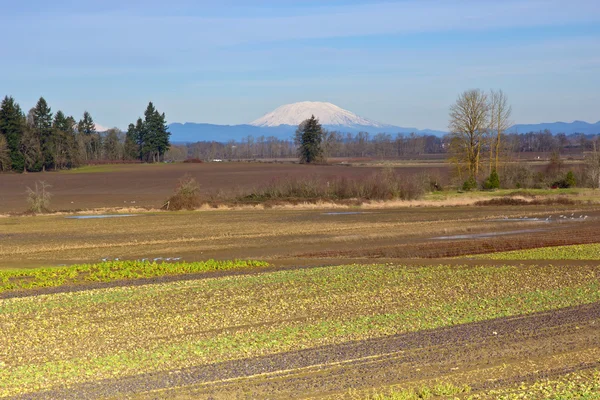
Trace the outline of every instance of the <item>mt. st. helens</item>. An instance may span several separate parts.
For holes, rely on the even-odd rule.
[[[350,111],[341,108],[331,103],[323,102],[307,102],[302,102],[284,105],[279,107],[273,111],[254,121],[250,125],[262,127],[274,127],[284,125],[298,126],[303,121],[309,118],[313,115],[318,118],[321,124],[327,126],[333,126],[347,128],[366,127],[370,127],[382,129],[389,128],[393,128],[393,126],[380,123],[361,117]]]
[[[299,124],[313,115],[318,118],[324,128],[347,133],[367,132],[371,134],[382,133],[394,134],[399,133],[410,134],[408,133],[442,135],[446,132],[430,130],[421,130],[414,128],[406,128],[380,123],[360,116],[350,111],[341,108],[331,103],[323,102],[312,102],[306,101],[281,106],[249,124],[241,125],[218,125],[198,123],[174,123],[169,126],[172,133],[172,142],[186,142],[209,141],[226,142],[231,140],[240,141],[249,136],[258,137],[263,136],[267,137],[271,136],[287,140],[292,138],[294,132]]]

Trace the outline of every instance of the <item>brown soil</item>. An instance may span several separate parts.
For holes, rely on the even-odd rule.
[[[363,246],[358,248],[341,250],[331,250],[296,254],[300,258],[314,258],[318,259],[339,257],[344,258],[368,258],[377,259],[382,258],[399,259],[418,257],[419,258],[442,258],[544,247],[593,243],[598,243],[600,236],[600,224],[596,221],[571,224],[549,224],[545,226],[535,226],[533,230],[522,227],[518,230],[506,230],[506,227],[500,226],[492,232],[482,232],[473,224],[474,228],[468,234],[459,236],[475,236],[462,239],[452,239],[452,235],[447,237],[451,240],[442,240],[437,237],[421,237],[408,242],[385,246]],[[482,235],[491,234],[498,235],[489,237],[477,237],[478,234]]]
[[[145,398],[281,398],[303,398],[392,385],[416,383],[436,379],[466,383],[476,390],[504,387],[520,382],[536,380],[575,371],[598,367],[600,350],[600,302],[566,309],[437,329],[268,356],[193,367],[185,369],[77,385],[72,387],[17,397],[24,399],[53,398],[90,398],[135,396]]]
[[[356,178],[367,177],[375,173],[373,168],[360,168],[337,165],[302,165],[290,163],[261,163],[234,162],[230,163],[174,164],[161,164],[151,165],[141,164],[106,166],[110,172],[54,172],[19,174],[0,174],[0,213],[15,212],[23,212],[27,207],[25,200],[26,187],[34,187],[36,181],[44,181],[52,186],[50,190],[53,195],[50,207],[55,210],[75,210],[114,207],[147,207],[160,208],[172,193],[179,179],[188,173],[199,182],[203,194],[252,188],[268,184],[275,179],[300,178],[332,178],[341,177]],[[442,166],[407,166],[400,169],[407,174],[421,173],[429,171],[438,174],[443,178],[448,176],[449,168]]]

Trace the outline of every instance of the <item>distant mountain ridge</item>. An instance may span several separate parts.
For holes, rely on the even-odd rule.
[[[251,136],[257,139],[261,137],[274,137],[280,140],[291,140],[298,125],[313,115],[318,118],[323,127],[328,130],[355,134],[359,132],[366,132],[372,135],[383,133],[394,135],[399,134],[409,134],[443,136],[448,132],[435,130],[396,126],[382,123],[368,119],[330,103],[305,101],[281,106],[248,124],[234,125],[222,125],[203,123],[173,123],[168,126],[172,134],[171,141],[177,143],[205,141],[227,142],[232,141],[241,142]],[[569,123],[562,122],[531,124],[516,124],[509,129],[507,133],[520,133],[537,132],[547,130],[554,134],[563,133],[567,134],[582,133],[587,135],[600,134],[600,122],[590,123],[583,121],[576,121]]]
[[[249,124],[235,125],[220,125],[200,123],[174,123],[168,126],[172,134],[171,138],[172,142],[189,142],[208,141],[227,142],[232,140],[239,142],[251,135],[255,138],[264,137],[275,137],[281,140],[291,140],[298,125],[313,115],[318,118],[325,129],[346,133],[366,132],[370,134],[387,133],[394,135],[398,133],[441,136],[447,132],[426,129],[422,130],[395,126],[381,123],[359,116],[330,103],[322,102],[300,102],[282,106]]]
[[[600,134],[600,121],[594,123],[590,123],[583,121],[577,121],[577,120],[570,123],[562,122],[531,124],[516,124],[509,129],[509,133],[520,133],[537,132],[547,130],[554,134],[563,133],[569,135],[569,134],[580,133],[588,135]]]

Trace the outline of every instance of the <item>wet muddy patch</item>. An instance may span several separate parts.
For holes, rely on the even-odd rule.
[[[471,239],[488,238],[500,236],[521,234],[541,232],[545,230],[541,229],[526,229],[524,230],[519,230],[500,232],[492,232],[472,234],[466,234],[447,236],[441,236],[432,238],[432,240],[446,240],[467,239]]]
[[[322,213],[322,215],[330,216],[345,215],[356,215],[371,214],[367,212],[324,212],[326,213]]]
[[[107,214],[103,215],[84,215],[68,216],[64,218],[69,219],[86,220],[89,219],[98,219],[117,218],[132,217],[139,216],[136,214]]]

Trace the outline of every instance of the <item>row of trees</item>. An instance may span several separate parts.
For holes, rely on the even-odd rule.
[[[83,164],[104,160],[109,161],[138,159],[149,162],[161,161],[170,145],[169,136],[164,113],[159,113],[151,102],[147,107],[144,120],[140,119],[126,134],[115,128],[104,132],[97,132],[92,116],[86,111],[79,121],[59,110],[54,114],[45,99],[41,97],[35,106],[26,115],[13,97],[6,96],[0,106],[0,171],[12,170],[21,172],[40,171],[51,169],[67,169]]]
[[[507,129],[511,126],[510,117],[512,111],[505,94],[500,90],[487,93],[478,89],[464,91],[451,107],[449,117],[450,137],[449,150],[459,178],[467,178],[462,188],[467,189],[476,188],[482,176],[482,168],[485,159],[489,159],[487,171],[489,175],[483,182],[484,188],[499,188],[501,179],[499,175],[501,154],[522,151],[539,151],[552,152],[552,157],[545,173],[538,173],[535,180],[553,187],[568,187],[574,185],[575,180],[573,171],[567,171],[564,176],[561,170],[560,150],[575,146],[586,152],[585,161],[580,178],[588,181],[592,186],[600,187],[600,135],[590,140],[584,134],[569,138],[565,134],[553,136],[549,131],[519,135],[506,135]],[[531,175],[526,171],[519,171],[518,175]],[[503,172],[507,173],[512,167],[507,165]],[[521,177],[516,179],[517,184],[525,180]]]
[[[431,135],[401,134],[392,135],[386,133],[370,134],[366,132],[359,132],[355,134],[323,130],[322,139],[322,151],[325,158],[337,157],[348,158],[357,158],[361,157],[383,159],[413,158],[423,156],[447,154],[450,148],[451,136],[439,137]],[[249,136],[240,141],[230,141],[223,143],[212,141],[197,142],[184,145],[173,146],[165,157],[174,160],[183,160],[187,158],[208,159],[227,159],[231,160],[254,159],[292,158],[297,156],[297,146],[294,141],[262,136],[258,137]],[[520,158],[522,153],[541,152],[549,154],[556,152],[570,155],[593,151],[595,145],[600,143],[600,136],[588,136],[580,134],[567,135],[563,134],[554,135],[547,131],[520,134],[508,133],[502,135],[500,149],[494,153],[500,155],[500,161]],[[487,143],[482,151],[487,153]]]

